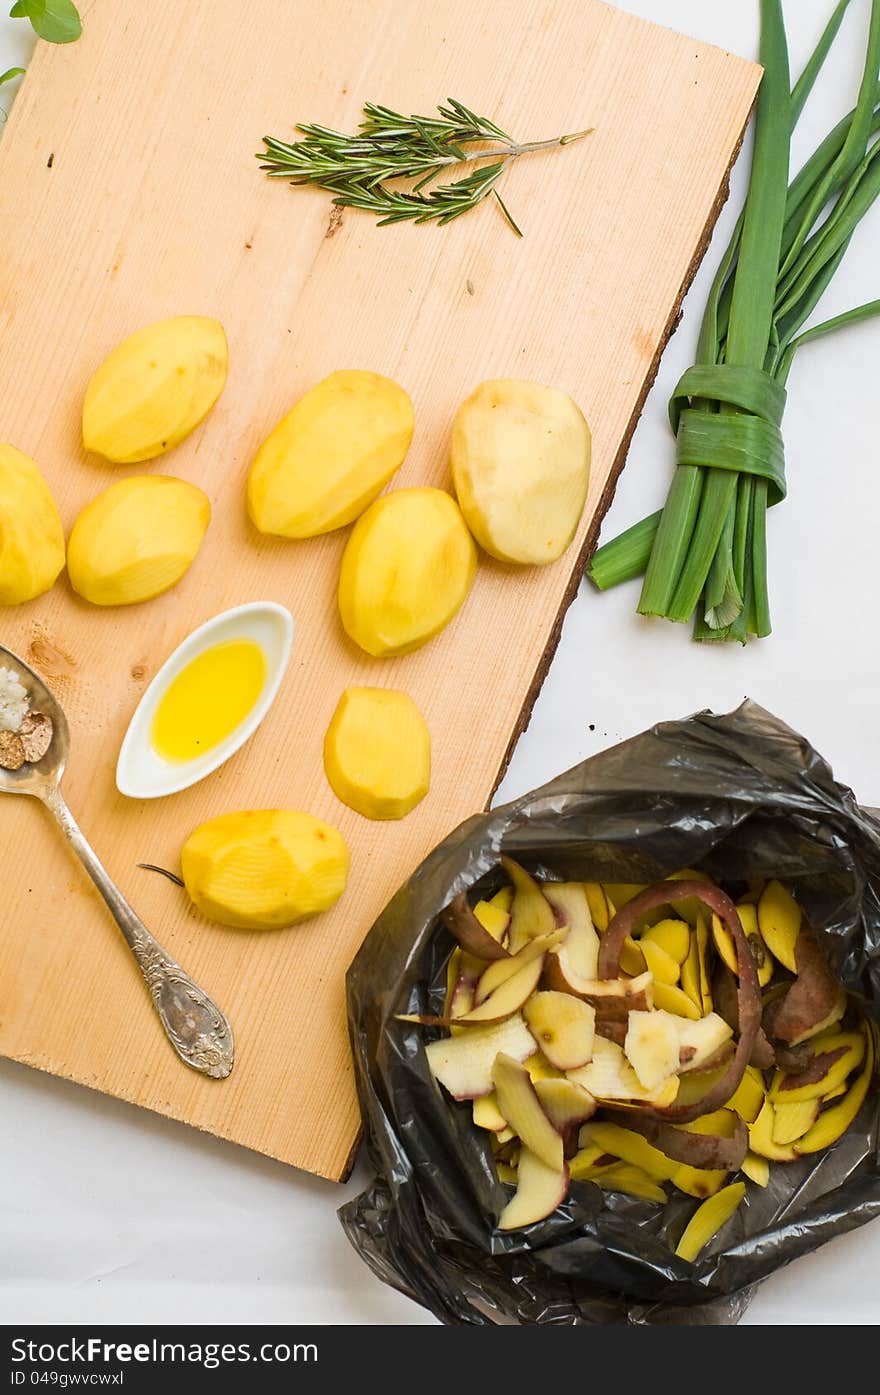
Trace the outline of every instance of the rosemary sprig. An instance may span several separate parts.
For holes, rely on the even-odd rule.
[[[257,156],[269,178],[285,178],[295,185],[315,184],[331,192],[335,204],[374,212],[380,226],[406,221],[445,225],[493,194],[515,233],[522,235],[495,187],[509,163],[523,154],[567,145],[592,133],[585,130],[542,141],[519,143],[488,118],[479,116],[458,101],[452,99],[438,107],[438,116],[406,116],[382,105],[367,103],[357,135],[348,135],[314,123],[296,126],[305,139],[292,143],[264,136],[265,151]],[[449,182],[432,184],[445,170],[487,160],[493,161]],[[410,188],[389,187],[394,180],[411,181]]]

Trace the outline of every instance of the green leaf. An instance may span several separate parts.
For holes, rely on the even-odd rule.
[[[20,67],[13,67],[8,69],[0,75],[0,85],[1,85],[19,76],[23,75],[25,69]]]
[[[11,18],[27,18],[39,37],[56,44],[64,44],[76,41],[82,33],[82,23],[78,12],[72,0],[17,0],[10,12]]]
[[[516,235],[521,238],[523,237],[523,232],[517,224],[508,208],[497,189],[493,189],[494,196],[497,201],[506,220]]]

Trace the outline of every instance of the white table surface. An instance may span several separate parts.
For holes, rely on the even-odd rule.
[[[429,1314],[376,1281],[348,1246],[336,1218],[336,1208],[367,1181],[363,1161],[347,1187],[334,1186],[100,1095],[0,1060],[0,1322],[217,1322],[430,1323]],[[601,597],[585,587],[568,614],[561,646],[499,796],[514,797],[602,748],[662,720],[707,707],[727,711],[749,694],[807,735],[864,803],[880,805],[880,673],[876,636],[876,564],[880,519],[877,439],[879,326],[876,322],[807,349],[793,374],[786,430],[790,494],[769,525],[771,600],[778,630],[770,641],[748,647],[693,645],[686,628],[638,620],[632,586]],[[752,1323],[875,1323],[879,1317],[880,1225],[844,1237],[765,1282],[745,1320]],[[741,161],[728,205],[636,434],[604,535],[609,536],[662,503],[674,456],[665,418],[665,398],[691,359],[708,284],[742,196],[744,167]],[[747,0],[621,0],[623,8],[748,56],[756,52],[758,4]],[[794,153],[797,164],[851,103],[862,61],[867,2],[858,0],[824,80],[804,116]],[[827,298],[829,313],[880,295],[876,256],[880,208],[859,234]],[[802,62],[831,8],[831,0],[786,0],[794,65]],[[0,69],[26,61],[32,43],[28,25],[0,19]],[[0,89],[0,107],[9,108],[14,88]]]

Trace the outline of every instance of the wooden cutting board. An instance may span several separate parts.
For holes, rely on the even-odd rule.
[[[42,810],[26,800],[0,799],[0,1053],[119,1097],[333,1179],[345,1177],[359,1130],[344,1012],[344,970],[381,907],[437,840],[488,802],[537,691],[685,289],[705,247],[761,76],[756,66],[588,0],[430,0],[150,0],[95,0],[83,5],[85,36],[69,49],[39,45],[0,143],[0,436],[32,455],[47,473],[65,521],[119,475],[152,469],[195,481],[211,496],[215,517],[199,560],[173,592],[143,607],[105,611],[82,604],[63,580],[38,602],[0,612],[0,639],[43,673],[66,708],[73,731],[67,798],[108,867],[155,933],[226,1010],[236,1030],[237,1066],[227,1082],[211,1082],[182,1067],[165,1042],[138,974],[105,910]],[[483,559],[467,608],[445,633],[412,657],[372,662],[343,638],[334,595],[345,532],[301,544],[267,540],[251,531],[244,513],[244,476],[257,445],[306,388],[337,367],[367,367],[398,379],[415,399],[417,436],[396,484],[448,484],[447,449],[455,407],[483,377],[522,376],[566,388],[587,412],[594,434],[593,482],[577,544],[550,569],[512,570]],[[595,135],[575,146],[518,162],[502,187],[526,235],[518,241],[491,202],[449,227],[376,228],[368,214],[332,211],[327,195],[265,180],[253,156],[264,133],[289,135],[297,118],[354,129],[365,99],[426,113],[451,93],[526,141],[594,125]],[[150,677],[188,631],[222,609],[259,598],[290,607],[298,628],[291,667],[275,708],[253,741],[203,785],[166,801],[133,804],[115,793],[114,765],[125,727]],[[339,826],[353,850],[350,888],[334,912],[286,932],[248,934],[207,924],[169,881],[136,868],[140,860],[177,868],[181,843],[199,822],[222,811],[274,806],[307,810]],[[231,340],[231,379],[217,408],[191,440],[156,463],[125,472],[82,454],[78,436],[83,390],[94,368],[120,339],[144,323],[182,312],[218,316]],[[403,823],[371,824],[337,803],[322,774],[322,735],[341,692],[351,682],[404,687],[421,705],[433,733],[434,773],[430,797]],[[597,656],[584,654],[584,686]]]

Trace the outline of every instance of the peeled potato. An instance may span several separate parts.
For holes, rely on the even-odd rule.
[[[331,374],[305,394],[262,444],[249,471],[247,494],[249,515],[259,531],[291,538],[306,538],[322,534],[354,521],[379,494],[403,462],[412,440],[414,425],[413,405],[405,391],[389,378],[368,371],[348,370]]]
[[[199,911],[214,922],[237,928],[268,929],[288,926],[331,907],[345,890],[349,865],[349,849],[335,828],[307,814],[283,809],[223,814],[203,824],[190,835],[180,854],[186,891]]]
[[[559,558],[573,539],[584,508],[588,488],[592,438],[585,418],[571,398],[561,391],[525,381],[504,379],[483,382],[459,408],[453,427],[451,463],[455,491],[468,526],[483,550],[501,561],[524,564],[547,564]]]
[[[65,554],[63,527],[54,499],[41,473],[33,461],[11,445],[0,443],[0,605],[15,605],[33,599],[50,589],[64,566]]]
[[[343,556],[338,593],[340,614],[344,628],[353,641],[375,658],[409,653],[427,642],[451,621],[467,597],[476,572],[477,558],[474,543],[455,501],[441,489],[424,487],[396,491],[375,501],[354,526]]]
[[[339,800],[366,817],[377,820],[400,819],[410,812],[427,794],[430,782],[430,735],[422,714],[409,695],[399,691],[369,687],[351,687],[342,695],[329,727],[324,742],[324,767],[329,782]]]
[[[83,447],[117,463],[135,463],[154,458],[175,447],[193,431],[213,407],[225,385],[228,366],[228,345],[223,327],[213,318],[180,315],[145,327],[132,334],[110,353],[94,374],[87,388],[83,409]]]
[[[143,476],[122,480],[107,488],[84,508],[75,522],[68,544],[68,570],[72,588],[87,601],[99,606],[130,605],[151,599],[175,585],[191,565],[199,549],[210,520],[211,510],[207,496],[192,484],[171,477]]]

